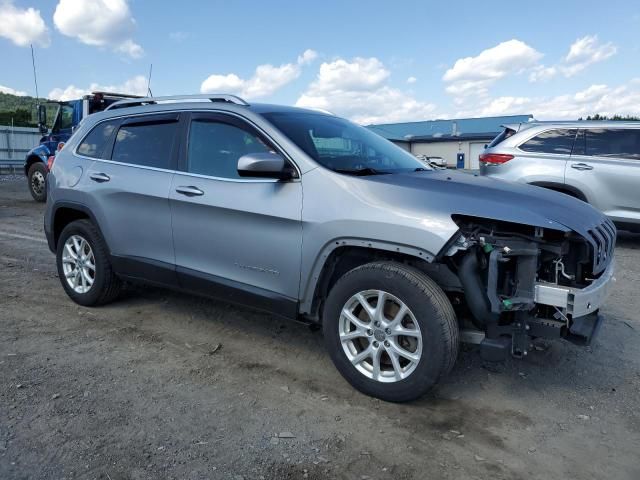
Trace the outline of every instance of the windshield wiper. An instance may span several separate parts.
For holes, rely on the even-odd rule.
[[[392,172],[376,170],[367,166],[366,168],[356,169],[335,169],[336,172],[358,176],[363,176],[378,175],[389,174]]]

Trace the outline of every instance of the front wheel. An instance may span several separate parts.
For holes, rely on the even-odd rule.
[[[337,369],[354,387],[364,393],[387,401],[400,402],[413,400],[421,396],[451,370],[457,357],[459,345],[457,319],[448,298],[433,280],[417,269],[395,262],[375,262],[355,268],[339,279],[329,293],[323,313],[323,329],[326,346]]]
[[[28,171],[28,180],[29,190],[34,200],[41,202],[45,202],[46,198],[46,178],[47,172],[46,167],[42,162],[37,162],[32,164]]]

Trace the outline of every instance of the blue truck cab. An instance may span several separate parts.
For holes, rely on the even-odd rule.
[[[28,180],[29,190],[35,201],[44,202],[46,198],[46,177],[50,166],[49,158],[54,157],[57,151],[71,136],[82,120],[90,114],[102,111],[115,102],[128,98],[139,98],[133,95],[103,92],[94,92],[84,96],[80,99],[54,102],[58,106],[51,130],[47,128],[46,110],[44,104],[38,105],[38,125],[42,136],[38,145],[29,151],[25,157],[24,172]]]

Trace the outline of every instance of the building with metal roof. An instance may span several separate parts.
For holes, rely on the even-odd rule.
[[[533,120],[533,115],[511,115],[507,116],[433,120],[386,124],[370,125],[366,127],[390,140],[414,154],[429,157],[440,157],[446,160],[448,167],[454,167],[472,169],[478,169],[478,157],[486,145],[501,132],[503,125],[525,123]]]

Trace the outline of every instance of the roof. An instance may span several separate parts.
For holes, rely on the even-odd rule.
[[[504,124],[525,123],[534,118],[530,115],[517,115],[493,117],[487,117],[421,121],[400,123],[369,125],[367,127],[382,136],[390,140],[403,141],[427,141],[484,138],[493,138],[501,131]]]

